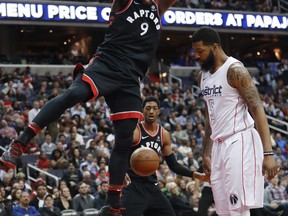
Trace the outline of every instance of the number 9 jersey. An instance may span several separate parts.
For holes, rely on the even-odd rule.
[[[141,80],[145,75],[154,57],[160,37],[161,23],[161,19],[159,16],[158,6],[156,2],[152,0],[150,4],[143,3],[142,0],[128,0],[127,4],[118,12],[111,12],[109,26],[106,33],[104,41],[97,49],[97,54],[105,61],[109,60],[109,61],[117,71],[125,73],[129,72],[134,79]]]

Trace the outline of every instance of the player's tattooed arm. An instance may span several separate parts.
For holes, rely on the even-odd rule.
[[[228,82],[232,87],[236,88],[241,96],[244,100],[249,109],[249,110],[252,114],[254,116],[259,109],[263,109],[263,106],[261,101],[256,87],[252,79],[250,74],[246,68],[241,64],[239,63],[235,63],[229,68],[227,76]]]
[[[209,114],[207,108],[207,104],[206,107],[205,112],[206,116],[205,129],[205,133],[204,138],[202,144],[203,149],[202,156],[202,165],[205,175],[209,177],[211,173],[211,158],[212,146],[213,142],[210,137],[212,133],[212,132],[209,120]]]
[[[262,102],[259,95],[256,87],[253,81],[249,72],[243,65],[239,63],[235,63],[229,68],[227,76],[228,82],[231,86],[237,89],[240,95],[243,99],[253,117],[255,121],[256,127],[260,135],[263,145],[264,151],[271,151],[272,149],[271,144],[270,133],[266,116],[263,106]]]
[[[207,108],[207,106],[206,105],[205,112],[205,116],[206,120],[205,125],[205,133],[202,145],[203,147],[203,152],[202,154],[209,157],[211,156],[212,146],[213,141],[212,141],[210,137],[212,133],[212,130],[210,124],[209,118],[209,114]]]

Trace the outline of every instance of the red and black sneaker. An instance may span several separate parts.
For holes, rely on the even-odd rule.
[[[98,216],[122,216],[122,214],[125,209],[126,208],[114,208],[109,205],[105,205],[107,206],[103,206],[100,210],[99,209]]]
[[[0,159],[0,169],[6,170],[5,169],[6,166],[8,170],[10,168],[15,169],[17,162],[17,160],[22,154],[23,153],[27,152],[28,149],[22,145],[19,141],[15,140],[13,140],[10,144],[8,148],[2,155]]]

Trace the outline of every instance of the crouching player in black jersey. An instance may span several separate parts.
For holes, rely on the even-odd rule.
[[[156,122],[160,113],[160,105],[158,99],[154,97],[146,97],[142,104],[144,119],[145,120],[139,123],[134,131],[134,138],[131,153],[137,149],[143,147],[147,147],[152,149],[158,153],[158,155],[162,155],[170,169],[177,174],[180,175],[198,179],[202,181],[209,181],[209,178],[204,173],[194,172],[179,164],[176,160],[171,148],[170,137],[169,132]],[[157,185],[157,178],[156,173],[146,177],[140,176],[133,172],[129,166],[127,173],[129,175],[131,182],[128,186],[124,187],[122,193],[121,204],[126,210],[126,216],[175,216],[174,211],[168,200],[161,191]]]

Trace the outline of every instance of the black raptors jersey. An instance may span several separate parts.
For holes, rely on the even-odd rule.
[[[158,155],[160,155],[162,147],[162,134],[163,130],[162,126],[158,125],[157,133],[154,135],[149,134],[145,129],[144,126],[143,122],[142,122],[136,126],[140,128],[140,139],[137,143],[132,146],[131,155],[130,153],[131,156],[132,152],[141,147],[147,147],[152,149],[157,152]],[[157,183],[157,178],[156,173],[155,173],[150,176],[145,177],[137,175],[138,174],[134,173],[130,167],[130,163],[129,162],[129,167],[127,172],[131,179],[132,180],[140,182],[144,182],[149,183],[147,182],[153,183]]]
[[[144,77],[154,57],[160,37],[161,21],[158,12],[158,6],[153,0],[151,5],[146,5],[142,3],[142,0],[129,0],[126,6],[120,11],[116,13],[111,11],[109,26],[106,33],[104,41],[97,49],[97,54],[99,54],[99,60],[104,60],[112,69],[120,72],[121,73],[130,73],[129,76],[138,80]]]

